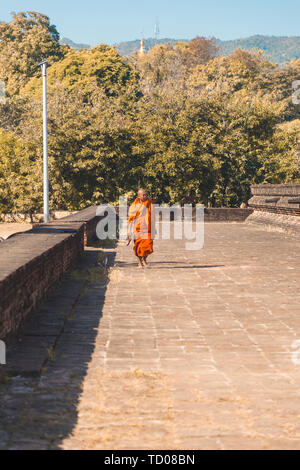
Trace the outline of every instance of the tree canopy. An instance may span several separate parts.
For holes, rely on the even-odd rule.
[[[146,187],[158,203],[183,203],[188,194],[193,194],[195,202],[220,206],[238,206],[250,198],[250,185],[254,183],[282,183],[300,180],[296,151],[300,132],[299,105],[292,104],[292,82],[300,77],[300,61],[295,60],[280,68],[268,60],[261,51],[250,52],[238,49],[226,57],[218,56],[215,40],[198,37],[187,43],[156,45],[146,55],[134,54],[128,58],[121,57],[112,46],[102,45],[86,50],[76,50],[59,43],[59,35],[47,16],[33,12],[14,14],[11,23],[0,23],[0,77],[5,81],[8,94],[6,103],[0,105],[0,212],[36,212],[42,209],[42,83],[40,70],[36,66],[39,61],[46,58],[49,62],[48,73],[49,165],[51,209],[65,209],[76,210],[92,204],[115,203],[120,195],[134,193],[139,186]]]
[[[47,59],[50,65],[63,57],[65,48],[59,45],[59,35],[54,25],[51,25],[48,17],[42,14],[34,12],[22,12],[17,14],[13,13],[13,18],[10,23],[0,22],[0,79],[4,80],[6,84],[6,91],[10,96],[18,94],[20,90],[28,81],[31,77],[36,76],[40,73],[38,65],[42,60]]]

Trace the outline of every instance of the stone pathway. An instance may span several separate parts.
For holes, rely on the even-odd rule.
[[[115,263],[109,274],[110,281],[106,287],[100,275],[91,275],[68,319],[41,377],[15,377],[0,386],[0,449],[296,449],[300,449],[300,340],[300,297],[300,253],[299,240],[275,231],[238,223],[208,223],[206,229],[204,250],[186,252],[182,241],[157,241],[149,270],[137,270],[131,249],[120,242],[116,254]],[[106,254],[112,263],[115,250],[107,250]]]

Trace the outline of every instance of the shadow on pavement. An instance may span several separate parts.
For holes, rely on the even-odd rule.
[[[226,265],[197,265],[179,262],[153,262],[149,261],[149,267],[153,269],[170,269],[170,267],[173,269],[203,269],[214,268],[223,267]],[[123,262],[119,261],[117,264],[117,267],[124,268],[130,267],[134,267],[138,268],[138,266],[137,262],[131,262],[133,263],[127,262]],[[174,266],[176,264],[179,266]]]
[[[84,263],[75,268],[55,291],[51,293],[41,307],[42,316],[38,311],[33,314],[30,321],[34,324],[42,319],[38,329],[28,335],[28,324],[23,331],[23,338],[27,334],[26,347],[15,347],[15,355],[22,354],[26,366],[26,354],[33,360],[30,345],[35,349],[35,355],[39,352],[38,344],[43,348],[45,333],[54,335],[58,332],[54,327],[61,317],[60,335],[52,340],[55,345],[48,350],[48,359],[42,370],[41,377],[34,376],[20,375],[8,378],[0,387],[0,449],[60,449],[62,441],[70,435],[77,422],[77,408],[87,370],[93,354],[103,309],[108,281],[106,270],[114,264],[115,252],[111,250],[99,251],[87,247]],[[80,289],[76,301],[67,315],[63,318],[72,285]]]

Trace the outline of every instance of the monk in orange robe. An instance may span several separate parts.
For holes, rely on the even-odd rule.
[[[128,245],[134,238],[134,252],[138,260],[138,267],[141,268],[144,266],[149,267],[147,260],[148,256],[153,253],[153,240],[151,237],[151,222],[154,228],[154,201],[149,198],[148,193],[143,189],[138,190],[138,196],[129,209],[129,216],[128,223],[129,221],[128,233]]]

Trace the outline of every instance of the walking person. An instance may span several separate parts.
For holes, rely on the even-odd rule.
[[[146,190],[140,189],[138,192],[137,197],[129,209],[129,216],[128,237],[128,246],[133,239],[134,241],[134,253],[138,260],[138,267],[142,269],[145,265],[148,269],[149,265],[147,259],[153,252],[153,244],[152,233],[155,233],[154,229],[151,234],[151,230],[152,224],[155,229],[154,208],[154,201],[149,196]]]

